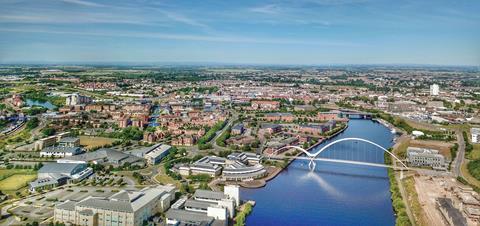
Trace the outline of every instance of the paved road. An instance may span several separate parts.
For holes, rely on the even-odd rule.
[[[458,130],[455,131],[455,132],[457,136],[458,149],[456,158],[454,161],[454,166],[452,170],[452,174],[453,173],[455,177],[462,176],[461,167],[462,164],[465,158],[465,144],[463,135],[462,131]]]
[[[407,192],[406,192],[401,178],[400,177],[399,173],[396,173],[395,178],[395,179],[397,182],[399,189],[400,192],[406,205],[405,204],[407,214],[413,226],[416,226],[416,223],[413,212],[411,209],[409,204],[407,203],[409,202]]]
[[[215,150],[222,151],[229,150],[228,148],[219,146],[216,143],[216,141],[221,134],[229,128],[227,127],[233,126],[233,122],[235,122],[238,118],[238,114],[234,113],[232,117],[229,119],[228,120],[227,124],[219,131],[218,131],[213,139],[208,142],[211,143]]]

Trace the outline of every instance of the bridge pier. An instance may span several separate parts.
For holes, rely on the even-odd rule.
[[[315,158],[310,158],[310,162],[309,162],[308,166],[310,170],[310,171],[314,171],[316,166]]]

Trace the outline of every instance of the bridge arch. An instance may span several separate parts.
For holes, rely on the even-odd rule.
[[[324,151],[331,146],[337,143],[345,141],[351,141],[351,140],[355,141],[359,141],[371,144],[379,148],[390,155],[391,156],[396,160],[402,164],[407,170],[408,168],[399,158],[389,151],[380,145],[368,140],[361,138],[355,138],[351,137],[353,138],[344,138],[336,140],[326,145],[316,152],[315,153],[311,153],[304,149],[300,147],[296,146],[286,146],[279,149],[278,150],[286,149],[289,148],[293,148],[301,151],[306,154],[309,158],[313,159],[317,157],[320,153]]]

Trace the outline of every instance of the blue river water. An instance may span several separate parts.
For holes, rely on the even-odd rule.
[[[376,225],[387,226],[395,224],[395,217],[390,197],[388,176],[386,168],[317,161],[316,167],[313,172],[308,169],[308,160],[295,160],[292,164],[275,178],[267,183],[266,187],[255,189],[241,189],[242,198],[257,201],[253,211],[247,218],[246,225],[310,225]],[[393,143],[393,135],[388,128],[379,123],[369,120],[350,120],[348,128],[344,132],[315,148],[310,152],[314,152],[329,143],[342,138],[353,137],[366,139],[374,142],[385,148],[391,147]],[[319,155],[322,157],[383,163],[383,151],[379,148],[362,142],[352,141],[345,141],[333,145]]]
[[[44,102],[37,101],[35,100],[27,99],[26,101],[26,105],[29,106],[39,106],[44,107],[50,110],[51,110],[55,109],[55,105],[54,105],[48,101]]]

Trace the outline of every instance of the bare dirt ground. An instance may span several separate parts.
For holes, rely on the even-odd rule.
[[[459,183],[452,177],[445,176],[443,177],[419,176],[415,176],[415,188],[418,195],[418,199],[427,219],[428,224],[437,226],[450,225],[442,219],[444,219],[441,212],[436,206],[436,198],[443,197],[449,198],[453,200],[456,208],[459,208],[459,201],[456,197],[451,188],[459,186]],[[473,222],[464,215],[466,217],[468,225],[477,225]]]
[[[428,222],[432,225],[441,226],[445,226],[449,225],[442,221],[443,217],[440,211],[436,207],[436,198],[443,196],[442,194],[443,188],[439,184],[434,182],[426,177],[423,176],[419,177],[415,177],[415,186],[418,196],[419,201],[424,211]]]

